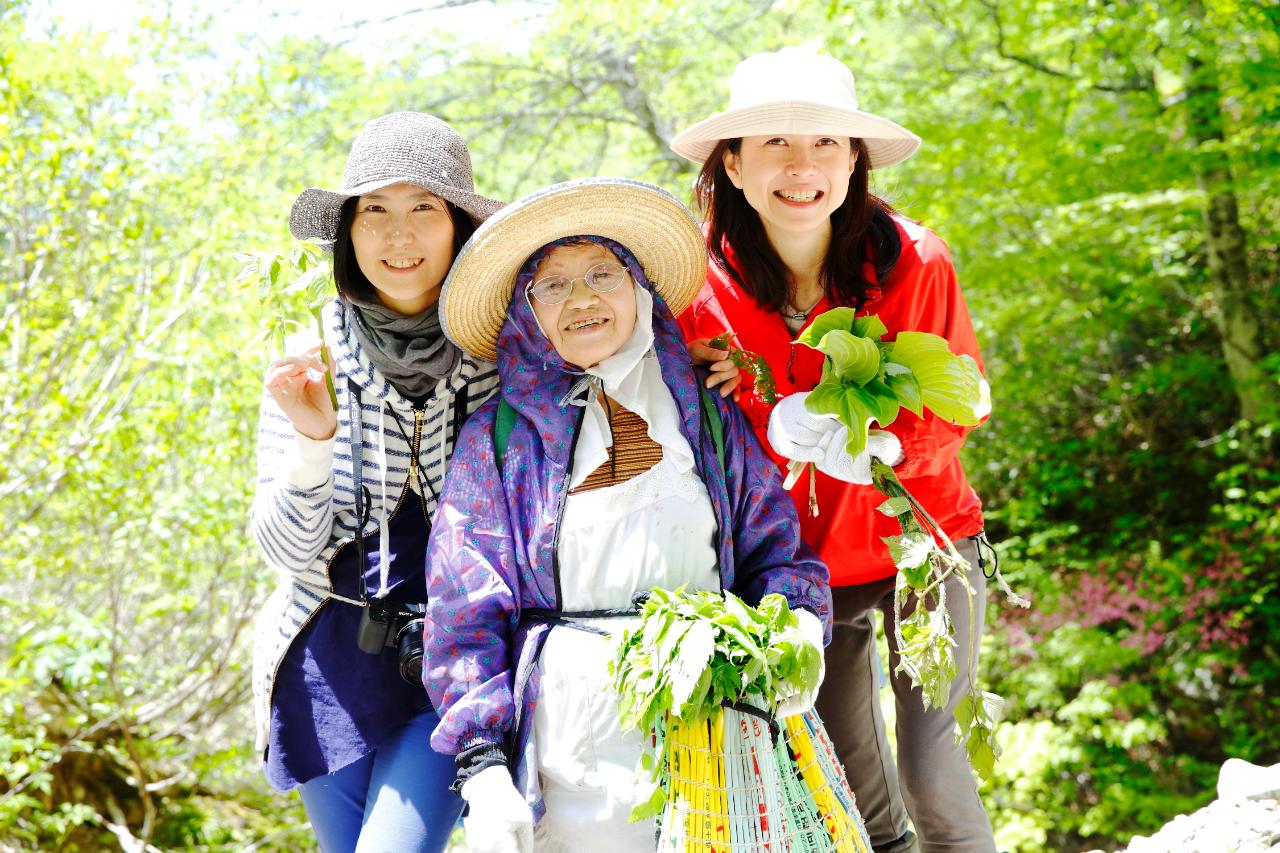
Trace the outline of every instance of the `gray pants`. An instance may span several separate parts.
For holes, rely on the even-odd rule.
[[[976,539],[964,538],[955,545],[973,567],[968,579],[975,590],[973,672],[964,671],[969,652],[969,611],[958,578],[947,581],[947,599],[958,645],[953,651],[959,673],[953,684],[948,707],[924,711],[920,691],[912,688],[907,676],[895,672],[899,660],[892,630],[894,577],[857,586],[833,588],[833,634],[826,652],[826,675],[815,704],[844,766],[875,850],[899,850],[893,843],[905,833],[908,812],[914,823],[923,853],[993,853],[995,848],[991,824],[977,793],[976,782],[963,748],[954,744],[954,708],[976,674],[978,652],[984,624],[986,581],[979,566]],[[895,697],[898,758],[896,766],[887,740],[879,693],[880,670],[876,650],[873,610],[883,613],[890,650],[890,679]]]

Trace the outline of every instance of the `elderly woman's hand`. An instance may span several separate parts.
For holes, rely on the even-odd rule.
[[[815,615],[807,610],[795,610],[800,631],[806,642],[816,648],[822,661],[817,680],[808,688],[784,699],[779,705],[775,716],[781,718],[806,713],[813,708],[818,691],[825,675],[824,630],[822,621]]]
[[[705,382],[707,389],[715,389],[718,385],[721,396],[726,397],[733,394],[735,400],[739,399],[741,378],[739,368],[728,358],[728,349],[718,349],[710,346],[711,338],[700,338],[688,342],[688,348],[693,364],[708,367],[711,374]]]
[[[510,772],[505,765],[495,765],[482,770],[462,785],[461,796],[470,806],[469,814],[463,821],[468,850],[474,853],[533,853],[533,815],[527,803],[514,786]]]

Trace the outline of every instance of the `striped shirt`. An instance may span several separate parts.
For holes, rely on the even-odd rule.
[[[323,310],[325,337],[335,364],[334,383],[339,405],[337,432],[331,439],[318,442],[298,435],[273,399],[264,393],[259,424],[257,487],[251,513],[251,526],[267,562],[279,575],[281,581],[259,614],[255,629],[253,682],[258,749],[266,745],[272,689],[276,671],[290,645],[325,600],[334,595],[328,571],[335,552],[355,534],[354,442],[359,442],[363,486],[370,496],[364,533],[374,532],[394,511],[407,487],[411,458],[410,440],[418,438],[425,511],[433,517],[452,451],[453,418],[465,418],[493,394],[498,383],[495,365],[463,354],[451,375],[441,380],[419,411],[402,396],[370,362],[350,329],[349,306],[336,299]],[[407,442],[395,422],[413,427]]]

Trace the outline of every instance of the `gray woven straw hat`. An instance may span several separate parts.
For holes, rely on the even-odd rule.
[[[647,278],[677,317],[692,301],[704,283],[707,265],[706,246],[698,223],[680,201],[657,186],[629,179],[600,177],[559,183],[513,202],[480,227],[460,251],[441,289],[440,318],[446,336],[469,354],[491,361],[496,359],[496,344],[520,269],[533,252],[556,239],[578,235],[598,235],[624,245],[642,265]]]
[[[504,203],[475,194],[469,152],[462,138],[446,122],[427,114],[407,111],[387,114],[367,123],[352,145],[340,189],[308,188],[294,202],[290,216],[290,230],[297,239],[335,240],[341,206],[348,199],[399,183],[407,183],[424,188],[464,210],[477,226]]]

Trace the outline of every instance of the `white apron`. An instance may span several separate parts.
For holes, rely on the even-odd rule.
[[[533,718],[534,740],[546,814],[537,827],[537,849],[543,853],[625,853],[655,850],[655,821],[628,822],[631,809],[644,796],[635,776],[642,745],[639,731],[620,732],[608,664],[624,629],[637,625],[637,618],[574,619],[575,623],[607,631],[612,637],[561,625],[550,629],[540,658],[541,684]],[[655,587],[719,590],[720,582],[716,569],[715,518],[708,494],[695,469],[682,472],[666,456],[652,468],[627,482],[567,497],[558,550],[563,607],[566,612],[630,608],[633,594]]]

